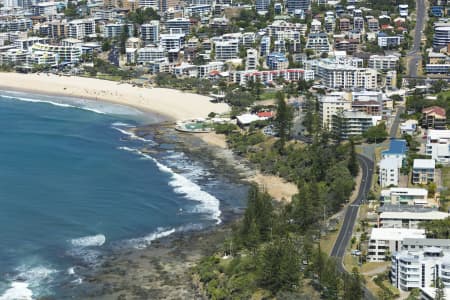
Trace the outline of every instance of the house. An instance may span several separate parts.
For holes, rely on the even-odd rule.
[[[433,182],[434,182],[435,174],[435,160],[433,159],[414,159],[413,163],[412,176],[412,183],[415,184],[427,184]]]
[[[382,190],[380,200],[382,206],[389,205],[412,206],[426,206],[428,203],[427,198],[428,200],[428,190],[421,188],[413,188],[395,187],[390,188]]]
[[[401,250],[402,244],[403,239],[408,238],[425,238],[425,230],[423,229],[394,228],[372,228],[369,241],[368,253],[367,257],[369,261],[385,261],[388,256]]]
[[[427,132],[426,155],[428,155],[438,163],[445,164],[450,164],[450,130],[435,130],[429,129]]]
[[[417,130],[418,121],[417,120],[409,119],[411,120],[406,120],[406,121],[400,124],[400,131],[402,135],[406,134],[411,135],[413,135]]]
[[[427,107],[422,109],[422,128],[429,129],[446,129],[446,112],[444,108],[437,106],[430,106],[432,107]]]

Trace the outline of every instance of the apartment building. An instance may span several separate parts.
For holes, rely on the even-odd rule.
[[[266,63],[269,69],[274,70],[280,70],[287,69],[289,64],[288,60],[284,54],[279,52],[276,52],[269,54],[266,59]]]
[[[391,158],[386,158],[382,159],[379,163],[379,183],[382,188],[392,186],[397,186],[399,182],[399,167],[398,160],[397,158],[389,157]]]
[[[87,36],[93,34],[95,34],[95,20],[93,19],[78,19],[68,22],[67,27],[67,37],[72,38],[74,38],[82,40]]]
[[[450,164],[450,130],[434,130],[430,129],[427,131],[426,154],[428,155],[438,163],[445,164]]]
[[[189,34],[190,30],[190,20],[186,18],[175,18],[173,19],[167,20],[165,24],[166,29],[169,33],[172,30],[181,30],[181,32],[185,34]]]
[[[389,205],[412,206],[426,206],[428,203],[428,193],[427,189],[419,188],[390,187],[392,188],[382,190],[380,199],[381,205]]]
[[[36,43],[31,48],[31,52],[42,52],[53,53],[58,55],[59,59],[62,63],[73,64],[77,64],[80,60],[82,52],[81,46],[61,46],[44,44]]]
[[[384,48],[394,48],[400,45],[402,42],[404,38],[402,35],[397,35],[391,36],[387,34],[384,32],[379,32],[378,35],[377,39],[378,41],[378,46]]]
[[[447,121],[446,112],[444,108],[437,106],[430,106],[432,107],[427,107],[422,109],[422,128],[429,129],[435,129],[444,130],[446,129]]]
[[[415,184],[427,184],[435,181],[435,160],[433,159],[414,159],[413,163],[412,174],[412,183]]]
[[[368,248],[368,253],[367,257],[368,261],[385,261],[390,255],[395,253],[401,250],[402,244],[403,239],[408,238],[426,238],[424,229],[391,228],[372,228],[369,241]]]
[[[339,134],[342,139],[347,139],[354,136],[360,136],[370,128],[376,124],[378,120],[381,120],[381,117],[378,118],[367,114],[363,112],[351,110],[346,110],[340,114],[332,117],[333,121],[333,130]]]
[[[450,254],[448,252],[436,247],[428,247],[420,251],[400,251],[392,255],[391,261],[392,263],[390,273],[391,282],[395,287],[404,291],[408,291],[414,288],[429,288],[436,284],[439,278],[445,287],[450,288]]]
[[[399,228],[418,229],[421,223],[439,220],[443,220],[449,217],[450,215],[449,213],[438,211],[437,208],[429,208],[409,206],[409,207],[392,206],[388,206],[387,209],[385,207],[381,207],[384,209],[378,212],[378,228]]]
[[[242,85],[246,85],[248,80],[259,81],[265,84],[273,83],[276,79],[281,77],[284,80],[288,82],[293,82],[301,80],[307,80],[305,81],[313,80],[314,76],[313,71],[306,70],[302,69],[286,69],[284,70],[258,71],[257,70],[239,71],[234,71],[230,72],[229,77],[229,81]]]
[[[439,24],[435,24],[433,42],[433,49],[438,53],[440,49],[444,48],[448,47],[447,46],[450,42],[450,27],[448,23],[441,24],[437,23]]]
[[[215,43],[215,51],[216,59],[220,61],[224,61],[238,58],[239,46],[239,40],[235,39],[236,40],[219,41]]]
[[[256,49],[247,49],[247,53],[245,67],[246,70],[256,70],[258,66],[258,53]]]
[[[351,101],[344,98],[344,93],[339,93],[337,92],[326,95],[321,96],[318,101],[319,101],[319,113],[321,121],[322,127],[332,131],[333,128],[333,116],[339,115],[345,110],[351,110]]]
[[[318,53],[327,53],[331,50],[330,45],[327,34],[323,32],[318,32],[320,33],[311,33],[308,35],[306,44],[305,49],[309,49],[313,50]]]
[[[166,57],[166,50],[162,47],[144,47],[137,50],[137,58],[136,62],[139,64],[143,64],[144,65],[156,61],[163,59]]]
[[[210,62],[210,63],[203,65],[201,65],[197,66],[197,76],[200,78],[208,78],[211,72],[215,71],[219,71],[219,72],[223,71],[224,67],[224,63],[222,62]]]
[[[169,51],[175,49],[181,49],[184,47],[185,43],[185,34],[181,33],[177,33],[175,34],[161,34],[160,37],[160,46],[166,50],[167,51]]]
[[[112,23],[105,25],[103,31],[103,36],[106,38],[116,38],[120,37],[122,33],[126,30],[128,31],[128,37],[132,37],[134,33],[134,28],[133,24]]]
[[[142,24],[140,30],[141,34],[140,35],[144,45],[157,45],[159,42],[160,26],[160,22],[156,20],[153,20],[148,23],[144,24]]]
[[[382,71],[392,70],[396,70],[399,60],[400,59],[396,56],[392,55],[385,55],[387,56],[381,55],[371,55],[368,62],[368,67]]]

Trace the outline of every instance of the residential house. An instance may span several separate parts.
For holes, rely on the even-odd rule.
[[[435,181],[435,160],[433,159],[414,159],[413,163],[412,176],[412,183],[415,184],[427,184]]]

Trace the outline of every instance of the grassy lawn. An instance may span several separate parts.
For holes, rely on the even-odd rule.
[[[320,239],[320,243],[321,249],[324,253],[330,254],[332,249],[334,245],[342,225],[342,223],[341,221],[338,225],[337,230],[328,234]]]
[[[276,92],[274,91],[268,91],[270,92],[265,92],[260,95],[260,100],[268,100],[275,99]]]

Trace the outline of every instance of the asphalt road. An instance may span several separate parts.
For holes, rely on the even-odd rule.
[[[409,77],[417,77],[417,71],[418,65],[421,61],[422,58],[420,49],[422,34],[424,28],[426,13],[425,0],[416,0],[416,21],[414,33],[413,48],[408,52],[409,62],[408,67],[409,73]]]
[[[396,138],[397,137],[397,133],[400,121],[400,115],[404,112],[404,108],[402,107],[398,107],[397,113],[390,129],[389,137],[392,139]]]
[[[357,218],[359,207],[367,198],[367,195],[371,187],[374,164],[372,160],[362,155],[358,155],[358,160],[362,170],[362,179],[357,197],[347,208],[342,226],[330,255],[338,260],[338,267],[341,272],[346,272],[343,266],[343,258],[345,254],[346,248],[350,241],[355,223]],[[371,292],[365,287],[365,299],[375,299]]]

